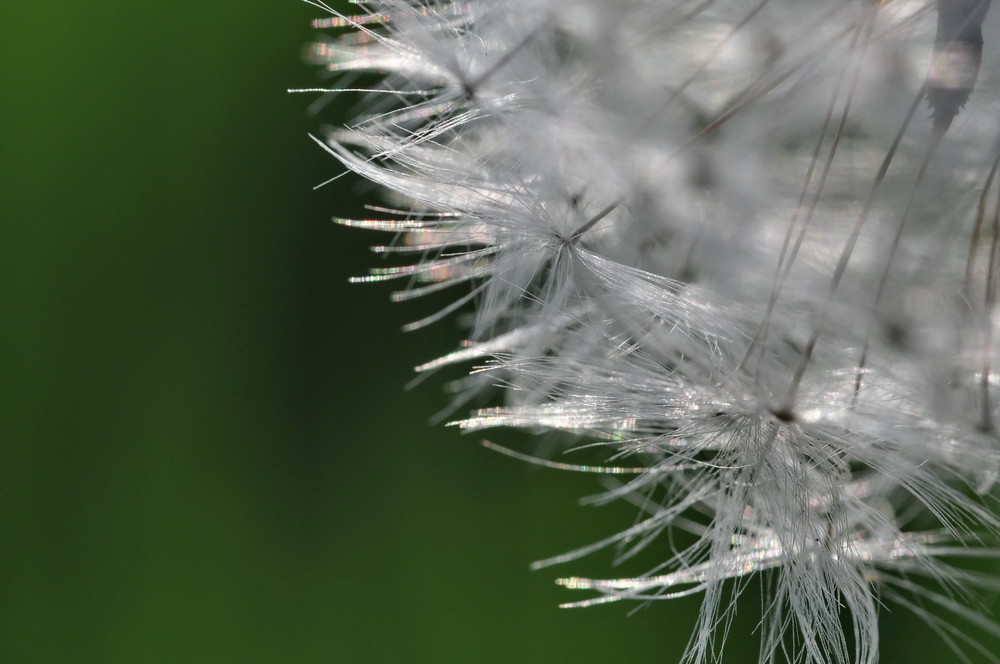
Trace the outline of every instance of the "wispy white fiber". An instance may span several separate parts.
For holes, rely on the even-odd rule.
[[[988,652],[942,611],[997,636],[964,589],[998,584],[951,565],[957,558],[993,556],[1000,523],[991,496],[1000,466],[997,284],[1000,279],[1000,20],[984,0],[368,0],[345,16],[318,2],[322,35],[308,56],[330,73],[328,82],[301,92],[342,95],[362,102],[354,119],[315,138],[343,168],[380,186],[387,202],[368,219],[338,219],[340,223],[387,233],[377,252],[401,259],[357,281],[398,281],[397,301],[441,291],[453,293],[453,303],[408,326],[414,329],[469,310],[467,337],[455,352],[417,367],[421,373],[463,364],[470,374],[457,384],[455,410],[480,396],[497,405],[461,415],[452,425],[476,434],[505,426],[577,441],[555,460],[486,442],[489,448],[531,463],[603,476],[606,490],[589,502],[628,501],[641,512],[636,521],[601,541],[535,564],[547,568],[608,547],[620,563],[651,549],[663,554],[655,568],[621,579],[560,578],[564,587],[585,593],[566,606],[703,596],[685,662],[720,661],[736,599],[749,582],[759,580],[765,594],[758,629],[761,662],[873,663],[878,660],[878,616],[884,603],[910,608],[956,650]]]

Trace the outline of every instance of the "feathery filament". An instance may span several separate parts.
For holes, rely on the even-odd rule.
[[[714,661],[731,607],[722,589],[761,577],[769,597],[760,626],[761,661],[877,662],[879,604],[887,600],[914,609],[955,646],[967,639],[912,599],[914,592],[996,634],[1000,632],[951,596],[966,582],[996,588],[997,583],[951,566],[943,558],[992,555],[1000,521],[988,502],[998,471],[996,297],[1000,212],[997,95],[1000,53],[989,38],[989,0],[548,0],[373,0],[357,3],[358,16],[331,13],[315,25],[329,32],[308,54],[344,85],[326,92],[365,97],[364,111],[349,124],[316,139],[345,169],[381,186],[391,203],[371,219],[338,221],[390,234],[394,241],[376,250],[415,260],[375,271],[358,281],[403,280],[397,300],[448,289],[454,303],[408,326],[422,328],[471,305],[468,337],[457,351],[417,368],[427,373],[453,364],[472,367],[455,397],[457,410],[479,395],[500,393],[503,405],[476,410],[452,424],[472,433],[508,426],[537,433],[561,432],[606,455],[601,464],[584,455],[550,460],[485,442],[494,451],[549,467],[600,475],[607,489],[595,502],[628,501],[640,507],[640,519],[617,534],[535,565],[563,564],[607,546],[622,561],[649,547],[664,551],[662,563],[643,574],[615,579],[563,578],[561,585],[591,594],[567,606],[701,594],[704,601],[685,661]],[[675,549],[665,539],[683,530],[687,544]]]

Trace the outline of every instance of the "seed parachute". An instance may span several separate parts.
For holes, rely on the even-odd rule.
[[[493,450],[536,464],[600,476],[604,491],[591,501],[635,504],[640,517],[604,539],[536,564],[570,567],[575,559],[607,547],[624,566],[655,553],[659,563],[619,578],[560,578],[573,606],[701,595],[703,602],[685,657],[690,664],[720,660],[735,599],[750,581],[759,581],[766,595],[758,629],[761,662],[874,663],[879,657],[878,618],[884,604],[910,608],[957,651],[990,654],[959,622],[996,636],[999,630],[970,603],[966,588],[997,589],[997,581],[962,568],[962,557],[994,557],[999,521],[992,496],[1000,462],[997,285],[1000,248],[999,124],[1000,22],[984,0],[371,0],[349,15],[326,8],[308,57],[334,81],[318,93],[361,98],[355,118],[315,138],[340,167],[380,186],[385,196],[369,218],[338,221],[386,234],[379,252],[401,259],[358,280],[403,283],[396,300],[447,290],[453,303],[408,326],[418,328],[455,314],[467,323],[467,337],[453,353],[418,367],[424,373],[458,365],[468,370],[456,387],[453,425],[481,437],[506,427],[573,443],[553,456],[486,443]]]

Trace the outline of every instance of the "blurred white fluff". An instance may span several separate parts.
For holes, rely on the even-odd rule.
[[[348,169],[385,188],[400,210],[342,223],[393,233],[396,240],[378,250],[417,257],[413,264],[379,269],[361,281],[404,279],[400,300],[457,286],[454,304],[410,326],[419,328],[474,302],[475,316],[463,348],[420,369],[473,362],[460,401],[502,385],[507,405],[475,412],[456,424],[469,432],[499,427],[568,432],[607,450],[608,465],[597,468],[525,457],[537,463],[632,478],[609,486],[601,500],[628,499],[644,511],[634,525],[601,542],[537,565],[564,562],[609,545],[624,559],[648,545],[664,550],[662,565],[637,577],[602,580],[567,578],[561,584],[597,593],[572,605],[703,593],[703,609],[687,653],[690,663],[717,660],[733,599],[748,578],[760,575],[769,594],[760,628],[760,661],[875,662],[878,657],[878,611],[884,598],[914,609],[953,646],[976,646],[960,630],[910,598],[913,591],[988,630],[997,630],[953,596],[971,576],[939,561],[941,557],[988,554],[1000,523],[987,500],[998,471],[997,270],[1000,225],[997,180],[1000,55],[988,0],[374,0],[358,3],[355,17],[334,12],[317,23],[328,35],[309,55],[336,75],[330,93],[366,95],[366,114],[317,140]],[[688,532],[688,546],[665,539],[676,531]],[[915,584],[923,575],[937,591]]]

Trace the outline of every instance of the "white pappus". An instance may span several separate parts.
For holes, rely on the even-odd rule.
[[[585,448],[605,451],[606,466],[540,458],[487,443],[493,449],[543,465],[601,474],[608,482],[599,500],[634,502],[642,516],[617,535],[535,565],[560,564],[607,546],[622,560],[649,546],[665,552],[661,564],[633,578],[559,580],[565,587],[591,592],[572,607],[619,600],[646,601],[699,593],[705,598],[685,659],[693,664],[718,660],[735,596],[749,579],[760,578],[767,594],[760,622],[760,662],[877,662],[879,606],[890,601],[914,610],[958,652],[979,645],[921,601],[935,604],[997,634],[996,627],[962,602],[962,584],[991,582],[942,561],[960,556],[993,556],[1000,523],[990,496],[1000,465],[1000,384],[996,297],[1000,251],[1000,98],[1000,21],[982,0],[370,0],[348,16],[311,1],[330,15],[315,22],[325,35],[308,52],[336,81],[322,93],[364,96],[365,113],[315,139],[348,170],[380,185],[391,202],[371,219],[337,220],[394,236],[380,251],[415,258],[358,280],[402,280],[398,300],[449,289],[454,303],[409,326],[415,328],[472,307],[468,337],[456,352],[418,368],[427,372],[453,363],[469,366],[455,408],[477,395],[499,390],[504,405],[472,412],[454,424],[473,433],[500,427],[570,434]]]

